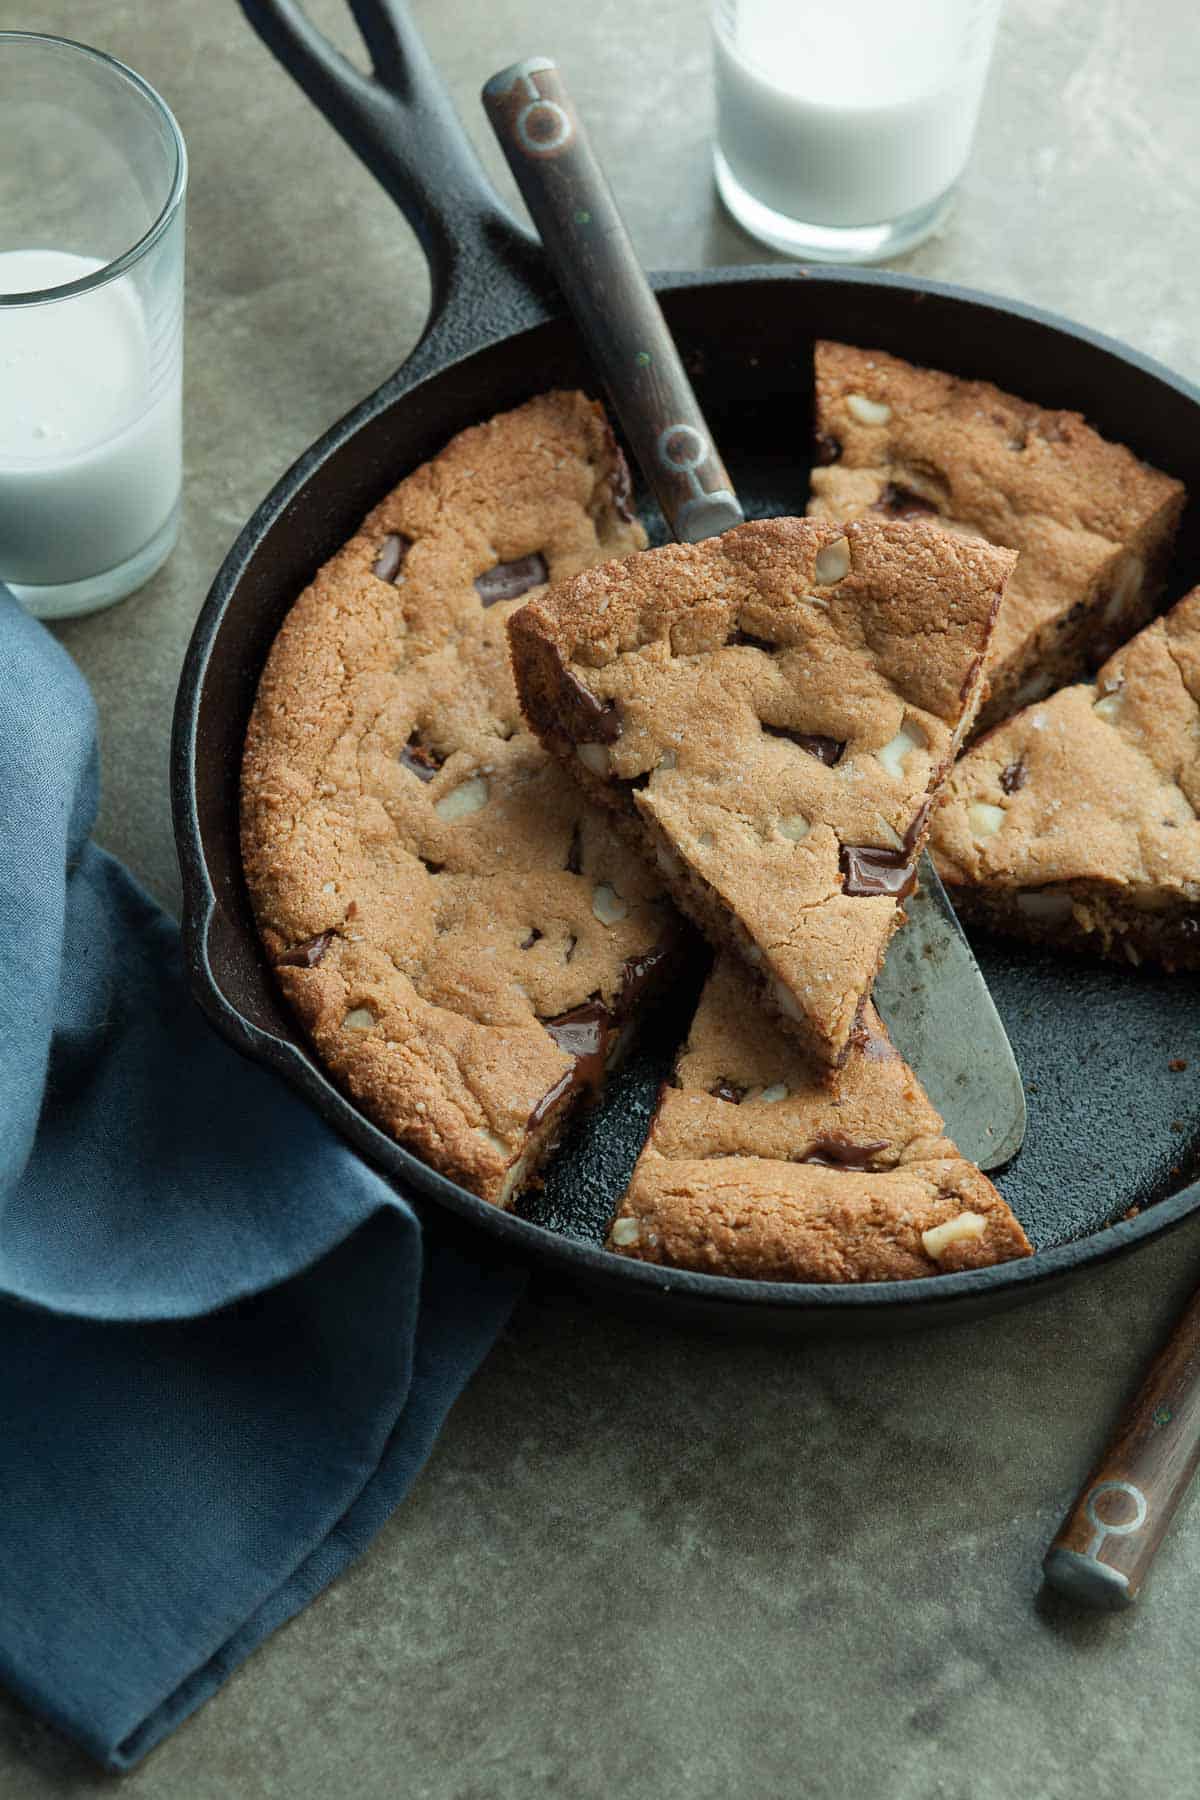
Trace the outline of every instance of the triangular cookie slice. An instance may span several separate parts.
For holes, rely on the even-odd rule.
[[[722,957],[706,987],[672,1082],[664,1085],[649,1137],[610,1229],[608,1248],[629,1257],[710,1273],[786,1281],[841,1282],[911,1278],[1002,1262],[1031,1253],[1025,1233],[995,1187],[944,1138],[942,1121],[868,1007],[863,1038],[833,1080],[758,1015],[737,963]]]
[[[987,670],[991,693],[979,717],[985,727],[1094,666],[1150,618],[1162,588],[1186,492],[1181,483],[1143,463],[1126,448],[1101,438],[1078,413],[1043,409],[985,383],[915,366],[881,352],[820,341],[815,350],[817,455],[809,513],[839,522],[863,516],[936,517],[947,527],[1020,552]]]
[[[816,521],[779,519],[748,524],[699,545],[672,545],[589,570],[531,600],[508,621],[514,669],[524,712],[541,740],[657,863],[673,896],[718,946],[738,951],[755,976],[759,993],[819,1061],[835,1065],[847,1054],[858,1016],[911,888],[932,802],[979,705],[984,660],[1013,554],[930,527],[869,521],[841,529]]]
[[[1200,969],[1200,592],[1199,587],[1102,665],[1094,684],[1074,685],[1023,711],[989,734],[956,766],[935,823],[933,845],[939,867],[963,913],[1021,937],[1104,954],[1133,964],[1151,961],[1170,969]]]

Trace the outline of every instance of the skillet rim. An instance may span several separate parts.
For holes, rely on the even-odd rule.
[[[1200,1179],[1153,1203],[1133,1220],[1120,1220],[1084,1237],[988,1268],[896,1281],[840,1284],[770,1282],[689,1271],[618,1257],[597,1244],[565,1235],[500,1209],[439,1174],[378,1128],[333,1084],[302,1043],[275,1035],[247,1019],[228,998],[209,965],[209,939],[219,908],[200,829],[195,783],[199,714],[212,653],[231,602],[265,536],[310,478],[380,413],[410,397],[422,384],[482,351],[515,341],[562,316],[537,305],[532,315],[508,330],[503,323],[464,344],[433,320],[406,363],[302,452],[251,514],[224,559],[194,624],[178,685],[173,719],[170,772],[172,815],[183,890],[182,935],[192,994],[215,1029],[247,1057],[275,1069],[409,1201],[433,1200],[522,1260],[561,1269],[594,1291],[690,1300],[722,1313],[837,1316],[954,1313],[1033,1298],[1039,1290],[1143,1246],[1200,1210]],[[1130,345],[1043,307],[969,288],[882,270],[751,264],[652,275],[658,293],[801,281],[832,287],[879,287],[919,299],[932,297],[1033,324],[1083,343],[1140,371],[1197,407],[1200,428],[1200,387]],[[261,961],[262,949],[255,935],[250,944]]]

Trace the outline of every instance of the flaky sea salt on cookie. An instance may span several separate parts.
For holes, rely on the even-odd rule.
[[[942,1120],[868,1008],[862,1038],[833,1079],[758,1015],[748,986],[734,958],[721,958],[707,985],[671,1082],[663,1087],[650,1135],[610,1229],[608,1248],[628,1257],[711,1273],[770,1280],[836,1282],[913,1278],[1004,1261],[1031,1253],[1024,1231],[993,1185],[944,1137]]]
[[[540,739],[657,869],[674,897],[718,946],[740,954],[765,1001],[820,1062],[836,1065],[844,1056],[910,886],[934,799],[980,701],[983,664],[1014,555],[928,526],[866,521],[841,529],[816,521],[779,519],[748,524],[697,545],[674,545],[589,571],[534,598],[509,618],[513,665],[523,710]]]

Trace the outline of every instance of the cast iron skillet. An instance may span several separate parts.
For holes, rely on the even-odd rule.
[[[1153,1237],[1200,1207],[1200,1060],[1190,982],[1065,960],[982,940],[977,947],[1026,1079],[1031,1109],[1027,1145],[999,1181],[1039,1249],[1033,1259],[923,1281],[841,1287],[755,1283],[672,1271],[611,1256],[599,1246],[610,1209],[639,1148],[654,1088],[688,1019],[687,999],[660,1017],[651,1040],[558,1161],[545,1193],[520,1216],[502,1213],[435,1173],[376,1129],[328,1079],[279,999],[260,950],[239,866],[237,794],[243,735],[270,644],[295,596],[385,492],[462,428],[552,386],[598,388],[570,324],[561,317],[537,248],[491,192],[413,28],[398,3],[351,0],[377,74],[371,81],[333,51],[290,0],[241,0],[255,29],[406,212],[429,259],[433,293],[429,324],[410,361],[298,460],[255,513],[226,558],[197,623],[181,678],[174,723],[171,790],[184,889],[184,938],[193,990],[213,1025],[243,1052],[279,1071],[365,1157],[406,1192],[436,1203],[446,1225],[484,1251],[528,1260],[619,1305],[727,1329],[893,1330],[1007,1306]],[[826,334],[995,382],[1047,405],[1081,409],[1100,429],[1200,490],[1200,393],[1149,360],[1052,315],[976,293],[880,272],[768,267],[661,276],[654,283],[750,517],[804,510],[810,437],[812,340]],[[1185,521],[1170,597],[1200,579],[1200,519],[1194,506]]]

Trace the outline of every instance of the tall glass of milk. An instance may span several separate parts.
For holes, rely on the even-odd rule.
[[[753,237],[804,260],[879,261],[913,247],[942,223],[970,152],[1002,0],[773,0],[716,0],[713,12],[718,120],[715,168],[719,192],[732,215]]]
[[[49,36],[0,31],[0,578],[37,617],[62,618],[108,606],[143,584],[171,553],[179,527],[185,148],[177,123],[160,97],[134,72],[99,51]]]

